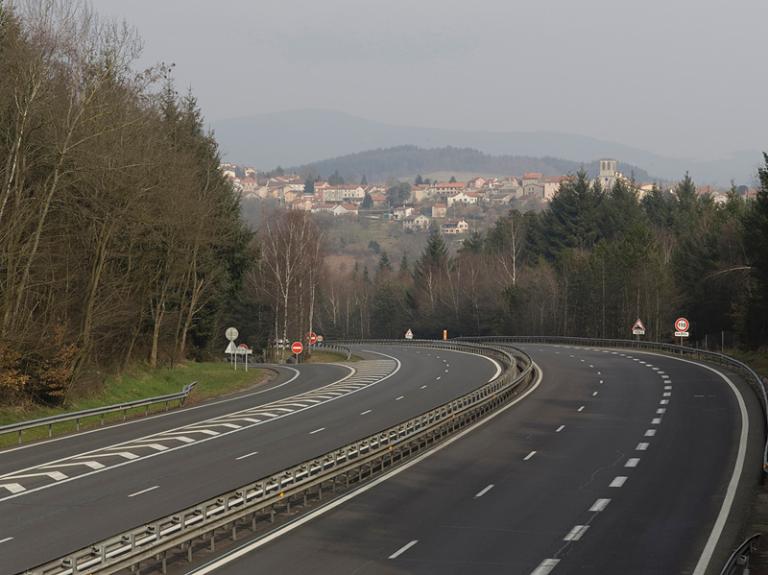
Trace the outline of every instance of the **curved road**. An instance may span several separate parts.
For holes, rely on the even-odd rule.
[[[530,396],[462,439],[297,529],[270,542],[248,544],[197,570],[195,574],[242,575],[253,573],[388,574],[634,574],[719,573],[723,550],[733,543],[733,530],[721,537],[720,529],[753,486],[760,459],[760,409],[751,393],[735,389],[717,373],[700,365],[654,354],[530,344],[524,347],[543,369],[543,381]]]
[[[25,448],[0,452],[0,574],[13,574],[158,517],[167,515],[405,420],[481,385],[498,373],[498,366],[489,359],[464,353],[392,346],[358,350],[367,360],[341,365],[299,365],[299,378],[287,372],[264,393],[250,393],[229,401],[213,404]]]

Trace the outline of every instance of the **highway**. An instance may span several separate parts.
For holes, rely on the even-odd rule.
[[[719,567],[735,539],[740,517],[758,473],[762,438],[759,406],[751,391],[730,384],[713,370],[682,360],[645,353],[540,345],[522,346],[544,370],[540,385],[527,397],[499,414],[491,421],[414,465],[371,487],[293,530],[291,523],[264,540],[246,544],[189,572],[196,574],[243,575],[252,573],[387,574],[634,574],[719,573]]]
[[[397,423],[474,389],[499,373],[499,366],[487,358],[458,352],[383,346],[356,350],[366,360],[342,365],[307,365],[284,369],[268,388],[194,408],[17,449],[0,452],[0,574],[12,574],[73,551],[108,536],[194,504]]]

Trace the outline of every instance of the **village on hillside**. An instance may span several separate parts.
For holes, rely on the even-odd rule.
[[[543,209],[558,192],[562,183],[573,176],[547,176],[537,172],[528,172],[519,177],[474,177],[466,181],[431,181],[418,176],[413,184],[369,183],[365,181],[358,184],[338,183],[339,178],[328,178],[336,181],[308,180],[297,174],[260,173],[256,169],[232,163],[223,163],[220,167],[222,174],[229,180],[244,200],[271,200],[286,209],[342,216],[363,216],[388,220],[408,231],[424,231],[435,225],[446,235],[466,234],[480,227],[478,223],[515,208],[525,211]],[[618,170],[618,160],[602,159],[599,163],[598,181],[604,190],[610,190],[619,179],[635,190],[639,199],[660,186],[656,183],[636,183]],[[697,193],[710,196],[718,205],[727,202],[728,191],[707,186],[698,186]],[[757,193],[754,189],[743,186],[737,192],[745,198]],[[666,185],[663,189],[671,192],[674,186]]]

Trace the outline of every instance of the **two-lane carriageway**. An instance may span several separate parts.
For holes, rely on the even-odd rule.
[[[641,352],[540,345],[523,345],[544,372],[541,383],[528,397],[500,413],[489,422],[381,483],[367,488],[294,530],[290,524],[281,529],[282,536],[249,543],[193,571],[197,574],[242,575],[253,573],[380,574],[514,574],[518,575],[577,574],[703,574],[719,567],[723,552],[732,544],[741,496],[750,489],[759,469],[762,436],[759,406],[750,391],[741,389],[728,376],[706,366],[674,358]]]

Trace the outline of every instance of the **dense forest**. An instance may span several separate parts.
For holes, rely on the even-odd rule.
[[[556,176],[568,173],[573,173],[582,168],[592,177],[598,175],[598,160],[582,166],[576,162],[550,157],[534,157],[503,155],[498,156],[486,154],[472,148],[446,147],[426,149],[410,145],[387,148],[371,150],[320,161],[290,169],[291,172],[327,178],[333,174],[339,174],[348,181],[357,182],[364,177],[373,182],[412,177],[418,174],[427,174],[436,172],[475,173],[486,175],[522,174],[526,172],[539,172],[547,176]],[[632,174],[640,181],[653,181],[645,170],[626,164],[619,164],[619,170],[626,174]]]
[[[611,190],[603,190],[582,171],[565,184],[546,210],[538,213],[513,211],[496,221],[487,233],[470,235],[453,254],[438,230],[433,228],[424,251],[416,261],[383,252],[374,270],[358,264],[344,269],[323,267],[321,258],[312,255],[313,265],[295,265],[310,277],[294,278],[294,289],[282,282],[280,289],[264,287],[284,278],[265,252],[260,256],[265,264],[251,272],[251,285],[261,286],[260,317],[271,308],[295,311],[296,317],[285,315],[249,327],[265,343],[269,333],[301,338],[310,327],[328,336],[401,338],[408,327],[420,338],[439,337],[445,328],[451,336],[506,334],[528,334],[628,338],[635,319],[642,318],[647,328],[647,340],[671,341],[675,317],[683,315],[691,319],[691,344],[717,348],[722,344],[758,347],[768,343],[768,159],[759,173],[761,187],[756,200],[745,200],[733,189],[726,204],[717,204],[707,195],[698,194],[693,181],[687,175],[672,192],[653,191],[640,200],[630,184],[619,180]],[[277,218],[297,228],[311,228],[311,252],[317,254],[323,236],[309,216],[292,213]],[[260,241],[273,252],[274,235],[262,235]],[[283,252],[285,271],[291,257]]]
[[[83,2],[30,2],[14,8],[0,2],[0,403],[40,402],[61,403],[75,388],[98,384],[102,370],[117,370],[139,359],[153,366],[204,353],[219,325],[221,303],[239,289],[242,261],[247,259],[249,234],[240,221],[239,201],[220,173],[216,142],[204,130],[200,112],[192,95],[178,96],[165,66],[137,73],[131,69],[140,47],[135,34],[125,26],[100,20]]]

